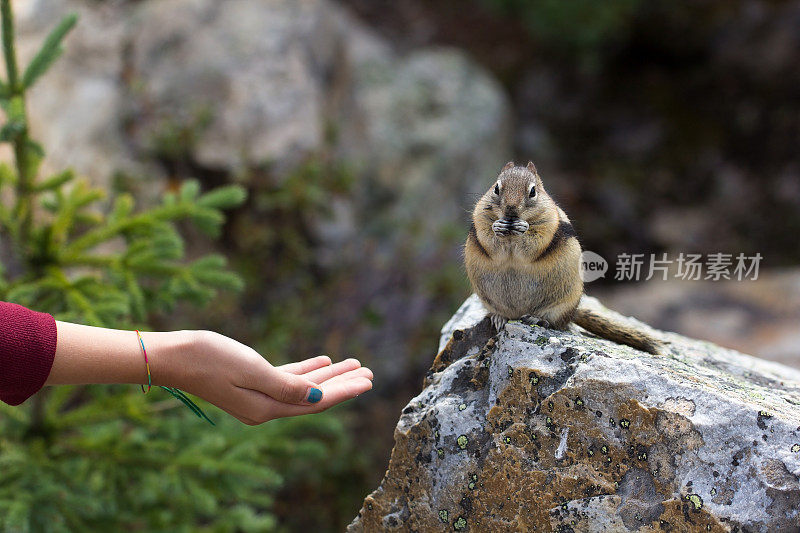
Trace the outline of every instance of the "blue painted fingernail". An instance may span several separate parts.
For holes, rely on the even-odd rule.
[[[322,390],[315,388],[310,388],[307,399],[308,402],[312,404],[318,403],[322,398]]]

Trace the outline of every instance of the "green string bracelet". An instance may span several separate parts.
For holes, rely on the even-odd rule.
[[[158,386],[162,389],[166,391],[185,405],[198,417],[205,420],[213,426],[216,424],[202,411],[202,409],[195,403],[179,389],[163,386]],[[144,385],[141,385],[142,391],[145,394],[150,391],[152,384],[152,379],[148,357],[141,333],[137,329],[136,331],[139,342],[143,352],[146,365],[148,384],[147,390],[145,390]]]

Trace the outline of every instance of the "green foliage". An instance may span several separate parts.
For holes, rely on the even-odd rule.
[[[77,23],[77,16],[73,14],[64,18],[61,22],[47,37],[40,50],[28,66],[23,76],[22,83],[24,87],[28,88],[32,86],[39,77],[43,75],[54,62],[63,52],[61,45],[62,40]]]
[[[199,134],[205,130],[211,122],[213,114],[207,105],[196,105],[183,120],[179,121],[173,117],[161,118],[149,140],[148,147],[155,156],[165,160],[174,161],[186,158],[191,147],[197,143]]]
[[[217,235],[224,220],[221,209],[237,205],[245,199],[243,189],[234,186],[221,188],[202,195],[196,182],[186,182],[177,194],[166,194],[161,205],[146,211],[134,212],[134,200],[128,195],[119,195],[105,214],[100,205],[105,193],[81,180],[66,188],[75,178],[70,171],[55,175],[30,188],[29,195],[38,197],[41,208],[51,216],[37,221],[28,234],[29,240],[16,242],[20,258],[26,268],[22,274],[5,283],[5,291],[0,296],[31,307],[45,309],[61,319],[94,325],[120,327],[134,320],[140,322],[146,319],[147,312],[171,309],[178,300],[186,299],[201,304],[213,298],[217,289],[241,289],[241,282],[237,276],[225,270],[225,260],[220,256],[207,256],[191,262],[184,261],[183,242],[173,222],[186,219],[211,236]],[[8,234],[22,236],[21,220],[3,216]],[[19,179],[11,172],[11,181]],[[0,175],[8,174],[7,167]]]
[[[249,282],[256,284],[268,281],[270,288],[268,297],[261,293],[251,295],[254,300],[245,305],[259,308],[264,315],[260,325],[266,335],[260,347],[271,353],[281,353],[291,350],[295,353],[313,353],[325,348],[318,342],[325,336],[327,327],[325,323],[331,300],[338,298],[335,290],[337,271],[320,266],[312,224],[328,220],[332,214],[331,209],[337,197],[352,190],[353,175],[347,166],[333,162],[323,153],[309,159],[285,176],[276,177],[266,173],[253,180],[254,185],[251,197],[251,207],[233,222],[233,231],[238,248],[243,252],[237,259],[237,267]]]
[[[284,482],[281,471],[293,475],[307,474],[302,467],[314,461],[322,473],[345,461],[343,456],[330,457],[331,450],[338,454],[352,446],[345,436],[341,422],[332,417],[289,419],[251,428],[231,418],[220,417],[216,430],[199,430],[197,420],[170,409],[165,403],[148,405],[137,396],[114,392],[110,388],[98,387],[79,391],[81,395],[89,395],[83,406],[51,419],[49,439],[25,436],[31,424],[30,413],[4,405],[0,410],[5,416],[0,443],[0,464],[4,481],[0,489],[0,531],[87,531],[116,530],[167,531],[275,531],[277,522],[269,509],[273,506],[274,494]],[[75,389],[55,388],[47,406],[48,414],[55,415],[75,399]]]
[[[116,530],[169,531],[267,531],[277,529],[273,499],[283,480],[276,465],[297,474],[308,459],[347,464],[346,451],[353,449],[339,421],[327,415],[272,423],[253,429],[219,413],[215,429],[199,421],[193,413],[167,394],[142,396],[135,387],[96,386],[45,388],[21,407],[0,406],[0,532]],[[185,181],[177,192],[164,195],[160,204],[147,209],[137,208],[132,196],[120,193],[108,199],[105,190],[92,186],[69,169],[41,178],[38,171],[45,152],[30,136],[26,111],[26,93],[61,54],[61,44],[77,19],[68,17],[52,32],[20,78],[14,46],[14,27],[10,0],[0,0],[7,80],[0,82],[0,102],[7,118],[0,131],[0,141],[11,144],[15,165],[0,162],[0,298],[54,314],[58,319],[114,328],[144,327],[153,313],[169,311],[182,301],[201,306],[216,297],[218,290],[240,290],[242,279],[227,270],[225,257],[211,254],[187,261],[179,226],[192,225],[210,237],[218,236],[225,219],[223,211],[243,204],[246,191],[235,185],[204,192],[196,181]],[[319,472],[331,467],[320,463]]]
[[[607,0],[603,1],[585,0],[479,0],[495,10],[519,18],[528,30],[529,34],[546,48],[567,53],[587,62],[594,62],[601,48],[618,39],[628,28],[642,0]]]
[[[240,278],[226,270],[222,256],[206,256],[191,262],[184,261],[183,241],[173,223],[187,219],[209,236],[217,236],[224,221],[222,210],[240,205],[245,199],[245,191],[237,186],[228,186],[203,194],[196,182],[186,181],[177,194],[166,194],[160,206],[136,213],[132,196],[121,194],[105,209],[105,191],[76,178],[70,169],[37,181],[39,164],[44,156],[43,150],[29,137],[25,104],[26,91],[62,53],[61,43],[78,19],[70,14],[52,31],[19,80],[13,38],[13,22],[10,3],[2,2],[3,49],[8,75],[0,101],[8,119],[0,131],[0,140],[12,144],[16,161],[16,169],[4,163],[0,167],[0,186],[13,189],[11,205],[0,204],[0,230],[8,237],[19,273],[0,282],[0,297],[49,312],[61,319],[101,326],[119,327],[146,320],[148,312],[171,309],[179,299],[201,304],[213,299],[217,289],[241,289]],[[33,217],[40,210],[45,216]]]

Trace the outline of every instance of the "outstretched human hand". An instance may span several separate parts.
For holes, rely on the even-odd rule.
[[[273,366],[254,350],[230,338],[211,332],[195,332],[197,346],[187,351],[182,357],[174,379],[175,386],[205,399],[247,424],[254,425],[278,418],[319,412],[371,389],[373,375],[370,369],[363,367],[357,359],[349,359],[333,364],[328,356],[321,356],[277,367]]]
[[[172,332],[142,332],[142,336],[149,358],[153,384],[178,388],[201,397],[245,423],[254,425],[278,418],[319,412],[371,389],[373,374],[356,359],[349,359],[333,364],[326,355],[277,367],[273,366],[254,350],[228,337],[210,331],[176,331]],[[54,362],[46,384],[131,383],[147,383],[144,360],[135,332],[92,327],[57,321],[58,340]]]

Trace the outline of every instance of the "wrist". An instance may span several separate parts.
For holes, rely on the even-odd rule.
[[[179,388],[190,388],[186,386],[193,381],[198,368],[196,364],[196,355],[201,352],[204,341],[203,332],[199,331],[180,330],[182,331],[142,333],[145,346],[150,364],[153,385],[160,385]],[[144,359],[141,363],[144,367]]]

